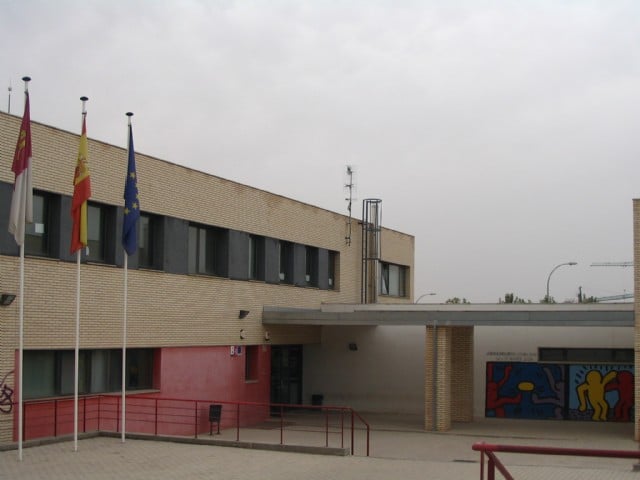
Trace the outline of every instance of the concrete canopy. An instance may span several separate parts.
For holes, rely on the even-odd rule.
[[[634,326],[634,303],[591,303],[589,304],[322,304],[319,309],[303,309],[265,306],[263,310],[262,324],[267,325],[365,326],[396,325],[481,326],[588,326],[595,327],[618,326]]]

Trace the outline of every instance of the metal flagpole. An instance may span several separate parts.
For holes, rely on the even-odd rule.
[[[74,369],[74,451],[77,452],[78,446],[78,420],[79,412],[78,406],[79,384],[79,351],[80,319],[80,310],[81,262],[81,254],[82,248],[79,248],[76,253],[77,276],[76,287],[76,320],[75,331],[76,335]],[[85,125],[87,97],[84,96],[79,99],[82,101],[82,124],[81,129]]]
[[[126,353],[127,331],[127,301],[128,293],[127,295],[128,272],[128,255],[125,250],[124,255],[124,306],[123,329],[122,365],[122,415],[121,438],[122,443],[125,443],[125,432],[126,402]]]
[[[23,431],[23,412],[24,408],[23,401],[23,387],[24,343],[24,252],[24,227],[22,233],[22,242],[20,246],[20,251],[19,306],[19,364],[18,368],[19,372],[19,383],[18,394],[19,398],[18,427],[18,440],[19,460],[22,461]],[[28,95],[28,82],[32,79],[26,76],[22,78],[25,85],[25,95]],[[26,222],[26,216],[22,221]],[[22,213],[26,215],[26,211]]]
[[[122,416],[121,439],[123,444],[125,441],[126,411],[126,356],[127,334],[127,316],[128,294],[128,255],[125,248],[124,255],[124,298],[123,333],[122,362]],[[134,114],[131,112],[127,112],[126,114],[128,118],[128,136],[131,135],[131,118]],[[132,154],[128,151],[131,145],[131,139],[127,138],[127,158]]]

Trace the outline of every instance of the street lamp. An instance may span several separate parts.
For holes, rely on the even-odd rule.
[[[428,296],[433,296],[437,294],[434,292],[428,292],[430,293],[426,293],[419,296],[417,300],[415,300],[415,304],[419,303],[419,302],[423,297]]]
[[[573,266],[577,265],[577,262],[566,262],[557,265],[552,269],[548,277],[547,282],[546,291],[546,295],[545,299],[547,303],[550,303],[549,284],[551,276],[554,272],[557,269],[562,266]]]

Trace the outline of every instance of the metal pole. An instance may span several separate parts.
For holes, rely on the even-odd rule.
[[[549,286],[551,276],[559,267],[567,265],[569,266],[573,266],[577,265],[577,262],[567,262],[556,265],[549,274],[547,281],[546,290],[546,298],[545,296],[546,303],[550,303],[550,299]]]

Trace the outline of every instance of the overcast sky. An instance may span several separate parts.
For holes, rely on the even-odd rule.
[[[633,261],[632,200],[640,194],[640,3],[636,1],[480,1],[276,1],[132,1],[0,0],[0,110],[7,111],[9,84],[13,89],[11,113],[22,114],[22,76],[31,75],[31,119],[74,132],[79,130],[82,94],[88,96],[88,136],[124,147],[126,143],[126,111],[133,111],[135,146],[141,152],[345,214],[345,169],[352,164],[356,172],[355,212],[359,218],[363,198],[382,198],[384,225],[416,236],[415,296],[436,292],[422,301],[441,302],[456,295],[474,302],[496,302],[508,292],[536,302],[544,297],[549,273],[557,264],[575,260],[579,265],[559,268],[551,278],[551,294],[559,301],[575,298],[580,286],[586,295],[607,296],[633,292],[633,268],[589,266],[592,262]]]

